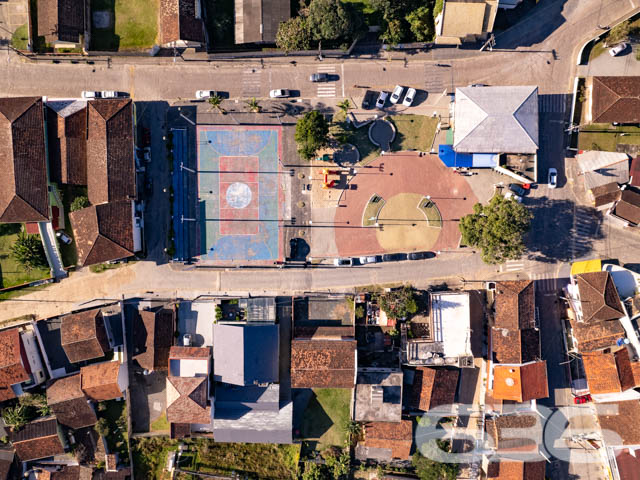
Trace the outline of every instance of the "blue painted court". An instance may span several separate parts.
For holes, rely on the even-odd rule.
[[[266,126],[198,126],[196,131],[198,159],[198,192],[199,250],[204,259],[215,261],[260,262],[268,264],[282,260],[280,230],[281,203],[284,197],[281,181],[280,159],[281,151],[281,128]]]

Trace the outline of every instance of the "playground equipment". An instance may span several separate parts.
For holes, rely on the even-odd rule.
[[[332,188],[336,185],[336,181],[335,179],[329,180],[329,175],[340,175],[340,170],[330,170],[325,168],[320,172],[323,176],[323,181],[322,188],[324,189],[328,189]]]

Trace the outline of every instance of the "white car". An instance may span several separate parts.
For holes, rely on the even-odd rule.
[[[382,91],[379,95],[376,102],[376,107],[380,109],[383,109],[386,101],[389,95],[389,92]]]
[[[84,99],[88,99],[101,98],[101,92],[97,91],[82,91],[81,96]]]
[[[622,52],[627,48],[628,44],[624,42],[622,42],[609,50],[609,54],[614,57],[621,53]]]
[[[119,96],[117,91],[102,91],[101,94],[102,98],[116,98]]]
[[[335,267],[345,267],[352,266],[352,262],[353,263],[351,258],[335,258],[333,262]]]
[[[397,85],[394,89],[391,95],[390,102],[392,104],[397,104],[400,99],[404,91],[404,87]]]
[[[412,88],[409,88],[406,94],[402,103],[403,105],[407,107],[411,106],[414,100],[416,93],[416,89]]]
[[[557,169],[555,168],[549,168],[548,173],[548,187],[554,190],[557,186]]]
[[[273,98],[287,98],[291,96],[291,92],[289,90],[285,89],[276,89],[270,91],[270,97]]]
[[[504,195],[505,199],[513,199],[519,203],[522,203],[522,197],[519,196],[510,191]]]
[[[362,256],[358,258],[361,265],[363,265],[373,263],[377,263],[377,258],[374,256]]]
[[[214,90],[199,90],[195,92],[195,95],[196,99],[206,99],[208,98],[217,96],[217,92]]]

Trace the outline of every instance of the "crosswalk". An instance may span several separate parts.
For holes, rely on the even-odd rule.
[[[520,260],[507,260],[505,263],[500,265],[500,271],[503,272],[511,272],[520,271],[524,269],[524,261]]]
[[[248,97],[256,97],[260,96],[261,87],[262,81],[262,69],[247,69],[243,71],[242,80],[242,90],[243,96]]]
[[[539,98],[539,109],[541,113],[564,113],[566,110],[566,95],[562,94],[553,94],[551,95],[541,95]]]
[[[599,226],[599,219],[590,212],[579,209],[577,209],[574,214],[574,221],[571,233],[571,238],[570,251],[572,258],[576,258],[588,253],[591,249],[592,238]]]
[[[438,67],[432,64],[425,64],[425,69],[424,74],[425,80],[424,87],[426,91],[431,92],[435,92],[442,93],[446,87],[445,83],[444,78],[445,73],[450,74],[447,67]]]
[[[554,277],[554,273],[531,273],[531,278],[536,284],[536,291],[543,293],[554,292],[558,290],[558,279]]]
[[[336,82],[323,82],[317,84],[317,97],[336,97]],[[317,68],[317,73],[326,73],[330,76],[335,75],[335,65],[324,65]]]

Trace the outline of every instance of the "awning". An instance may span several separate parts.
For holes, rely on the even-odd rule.
[[[600,259],[593,259],[584,261],[574,262],[571,267],[571,276],[585,273],[598,272],[602,270],[601,261]]]

